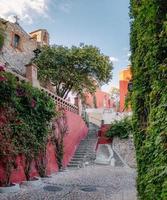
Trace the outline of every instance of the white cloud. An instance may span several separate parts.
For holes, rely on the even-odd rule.
[[[111,56],[110,59],[111,62],[118,62],[120,60],[118,58],[114,57]]]
[[[37,14],[37,15],[41,15],[46,16],[46,12],[48,8],[47,9],[47,4],[48,0],[0,0],[0,9],[1,7],[0,17],[4,18],[10,21],[14,21],[14,20],[13,16],[16,15],[23,21],[23,20],[29,22],[27,23],[32,23],[33,20],[32,17],[33,16]]]

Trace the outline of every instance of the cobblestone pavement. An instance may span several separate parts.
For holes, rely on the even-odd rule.
[[[0,194],[0,200],[82,200],[80,199],[87,200],[136,200],[135,180],[136,174],[135,170],[129,169],[129,168],[105,166],[103,165],[93,165],[87,167],[73,170],[65,171],[54,175],[50,178],[46,178],[42,180],[41,185],[37,188],[26,187],[22,187],[20,192],[18,193],[8,195],[4,194]],[[53,187],[46,187],[51,186]]]
[[[116,167],[113,167],[109,165],[99,165],[92,164],[79,168],[68,168],[64,171],[53,175],[49,178],[45,178],[41,180],[41,185],[34,187],[26,186],[22,185],[20,191],[16,193],[4,194],[0,194],[0,200],[136,200],[136,189],[135,185],[136,173],[135,169],[128,167],[124,167],[120,165]]]

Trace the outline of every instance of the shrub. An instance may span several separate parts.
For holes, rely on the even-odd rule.
[[[107,131],[106,136],[112,138],[115,136],[122,138],[120,139],[128,138],[129,134],[133,133],[132,132],[132,130],[131,119],[129,118],[125,118],[120,121],[116,121],[113,123],[111,125],[110,129]]]

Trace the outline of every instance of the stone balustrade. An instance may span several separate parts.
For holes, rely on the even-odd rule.
[[[17,77],[20,81],[31,82],[34,87],[36,87],[47,94],[49,96],[52,98],[56,105],[56,108],[59,109],[63,108],[65,110],[70,111],[74,113],[79,114],[79,110],[78,107],[70,103],[64,99],[58,96],[52,92],[45,88],[41,86],[40,86],[39,82],[37,78],[37,67],[33,64],[31,65],[27,65],[26,76],[26,77],[21,76],[21,75],[16,73],[9,69],[7,69],[5,70],[11,73]]]

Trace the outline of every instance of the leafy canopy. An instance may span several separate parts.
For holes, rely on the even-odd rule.
[[[54,45],[55,46],[46,46],[42,48],[40,55],[36,58],[35,62],[39,68],[39,79],[43,82],[51,81],[55,86],[56,90],[56,94],[61,97],[66,98],[69,92],[72,91],[77,93],[81,95],[85,92],[94,93],[97,84],[101,84],[108,83],[112,76],[111,72],[113,67],[108,56],[103,55],[98,48],[90,45],[83,45],[78,47],[74,46],[70,48],[67,47]]]

